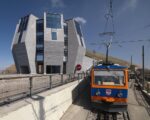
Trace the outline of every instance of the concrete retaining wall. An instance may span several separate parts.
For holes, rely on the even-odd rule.
[[[68,108],[77,97],[81,91],[83,91],[86,86],[87,81],[85,80],[79,80],[81,81],[76,81],[53,89],[42,93],[37,95],[35,95],[31,98],[25,99],[14,103],[7,106],[4,106],[0,108],[0,120],[59,120]]]

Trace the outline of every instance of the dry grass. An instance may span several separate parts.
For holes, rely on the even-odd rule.
[[[105,61],[106,58],[104,54],[100,53],[93,53],[92,51],[88,50],[86,50],[86,56],[91,57],[89,58],[93,58],[97,60],[101,60]],[[113,63],[116,63],[121,65],[130,66],[130,63],[124,60],[110,56],[109,57],[109,61]]]
[[[13,74],[17,73],[16,70],[16,68],[14,64],[12,65],[11,65],[1,72],[1,74]]]

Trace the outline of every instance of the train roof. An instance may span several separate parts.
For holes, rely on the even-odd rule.
[[[95,68],[93,69],[123,69],[128,68],[126,66],[122,66],[117,64],[105,65],[101,64],[93,67]]]

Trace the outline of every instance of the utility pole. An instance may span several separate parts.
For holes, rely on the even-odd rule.
[[[108,64],[108,52],[109,46],[107,44],[106,49],[106,64]]]
[[[93,67],[95,64],[95,55],[96,51],[94,49],[93,51]]]
[[[131,56],[131,67],[132,65],[132,54]]]
[[[144,68],[144,44],[142,47],[142,76],[143,82],[142,80],[143,84],[142,82],[143,86],[143,90],[144,88],[145,81]]]
[[[133,72],[132,60],[132,54],[131,56],[130,67],[131,72]]]
[[[111,43],[110,41],[107,45],[106,43],[106,64],[108,64],[108,58],[109,48],[111,44]]]

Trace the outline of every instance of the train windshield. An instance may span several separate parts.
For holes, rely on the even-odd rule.
[[[94,82],[96,85],[110,85],[123,86],[125,84],[124,77],[124,72],[122,71],[94,71],[94,77],[95,75]]]

